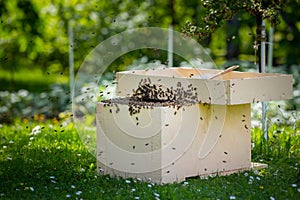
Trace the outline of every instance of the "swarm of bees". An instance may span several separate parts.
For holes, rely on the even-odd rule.
[[[171,87],[164,89],[161,85],[153,84],[149,78],[143,78],[139,83],[137,89],[133,90],[133,94],[129,97],[120,98],[116,98],[103,101],[106,104],[103,106],[111,106],[113,105],[117,107],[116,112],[119,112],[118,104],[126,104],[129,106],[128,110],[131,116],[132,115],[139,113],[141,109],[153,108],[155,106],[164,106],[173,107],[178,110],[183,106],[189,106],[199,102],[197,96],[196,88],[194,88],[191,83],[185,89],[182,85],[181,82],[177,82],[176,88]]]

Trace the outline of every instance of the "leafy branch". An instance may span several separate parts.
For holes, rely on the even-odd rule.
[[[279,15],[281,10],[285,5],[287,1],[279,0],[245,0],[241,1],[221,0],[215,1],[205,0],[201,0],[201,5],[205,14],[199,22],[198,24],[190,22],[186,23],[183,29],[183,33],[187,35],[192,37],[196,37],[200,41],[206,38],[222,25],[226,20],[230,20],[237,14],[242,12],[246,12],[256,17],[260,17],[269,21],[273,24],[279,24]]]

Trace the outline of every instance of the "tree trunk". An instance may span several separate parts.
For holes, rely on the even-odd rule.
[[[239,46],[240,40],[238,36],[239,32],[240,24],[238,20],[238,15],[237,15],[231,20],[227,21],[226,28],[226,59],[229,60],[236,60],[238,59],[239,51]]]
[[[258,61],[257,61],[259,66],[259,70],[260,74],[262,72],[261,59],[261,46],[262,36],[261,38],[262,34],[261,32],[262,30],[262,22],[263,18],[262,15],[258,14],[257,16],[256,14],[256,22],[257,26],[256,31],[256,39],[258,51],[257,50],[258,57]]]

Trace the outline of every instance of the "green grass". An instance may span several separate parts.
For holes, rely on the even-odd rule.
[[[21,69],[17,71],[11,71],[1,70],[0,68],[0,91],[17,91],[21,89],[25,89],[32,92],[41,92],[47,90],[51,84],[58,83],[68,83],[68,76],[60,72],[43,71],[39,69]]]
[[[169,184],[160,186],[132,179],[119,179],[96,175],[96,162],[94,158],[84,147],[77,135],[72,123],[67,125],[52,122],[42,123],[32,122],[25,123],[19,121],[13,125],[3,125],[0,129],[0,199],[116,199],[133,199],[137,197],[141,199],[183,199],[227,199],[235,197],[239,199],[269,199],[273,197],[277,199],[300,199],[300,185],[296,183],[300,157],[299,126],[295,128],[287,126],[270,128],[270,137],[275,130],[285,132],[281,135],[272,139],[269,145],[262,144],[262,135],[259,129],[253,129],[253,137],[256,141],[256,145],[253,150],[253,160],[269,164],[268,168],[262,170],[239,173],[223,177],[218,176],[205,179],[193,178],[181,183]],[[41,125],[41,133],[34,136],[29,134],[36,125]]]

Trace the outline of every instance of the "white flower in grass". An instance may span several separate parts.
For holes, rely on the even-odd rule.
[[[156,197],[160,197],[160,194],[156,193],[154,193],[155,198]]]
[[[52,179],[55,179],[55,176],[51,176],[48,178]]]
[[[41,127],[42,126],[38,125],[34,127],[31,132],[30,135],[39,135],[37,134],[41,133]]]
[[[256,178],[259,182],[261,180],[260,177],[256,177]]]
[[[228,198],[232,200],[236,199],[237,198],[233,195],[232,195]]]
[[[133,198],[136,200],[139,200],[141,198],[137,196]]]
[[[270,196],[270,200],[274,200],[276,199],[272,196]]]
[[[183,186],[187,186],[188,184],[189,183],[185,181],[184,183],[183,181]]]
[[[150,184],[146,185],[150,188],[152,188],[152,185]]]
[[[33,193],[34,189],[33,186],[32,188],[31,186],[30,189]]]
[[[78,195],[82,194],[82,191],[78,191],[77,190],[76,195]]]
[[[297,191],[300,192],[300,188],[298,188]]]
[[[243,176],[246,176],[247,178],[248,174],[247,172],[243,174],[245,175]]]
[[[130,182],[131,184],[131,181],[126,179],[125,182],[129,184]]]
[[[297,184],[293,184],[290,186],[294,187],[297,187]]]
[[[67,193],[66,198],[70,198],[71,196],[72,195],[68,194]]]
[[[77,187],[73,185],[72,186],[71,184],[71,188],[74,189]]]
[[[133,188],[132,187],[131,192],[135,192],[136,190],[137,189]]]
[[[10,144],[14,144],[14,141],[10,140],[9,142]]]
[[[8,157],[7,160],[11,161],[13,159],[10,157]]]

